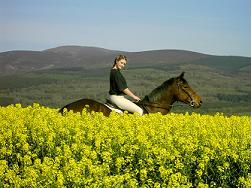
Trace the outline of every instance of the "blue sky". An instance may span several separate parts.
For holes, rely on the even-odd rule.
[[[133,51],[139,51],[163,49],[174,49],[187,50],[216,55],[230,55],[251,56],[251,0],[122,0],[23,0],[0,0],[0,52],[12,50],[42,50],[63,45],[93,46],[116,50]]]

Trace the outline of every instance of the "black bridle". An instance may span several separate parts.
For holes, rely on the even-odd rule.
[[[187,94],[187,95],[190,99],[190,102],[189,103],[192,108],[194,105],[194,101],[192,96],[194,95],[192,94],[191,94],[185,89],[183,88],[185,87],[181,87],[179,86],[183,83],[179,83],[178,81],[177,85],[178,89],[178,93],[179,93],[179,89],[181,88],[182,91]]]

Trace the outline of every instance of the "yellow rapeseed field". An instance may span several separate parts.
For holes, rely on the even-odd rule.
[[[186,114],[177,114],[171,113],[164,116],[160,114],[152,114],[141,117],[137,115],[112,113],[109,117],[105,117],[100,113],[74,113],[70,112],[63,115],[59,114],[56,109],[45,108],[37,104],[25,108],[18,104],[6,107],[0,107],[0,187],[173,187],[251,187],[251,116],[235,116],[227,117],[219,113],[214,115]]]

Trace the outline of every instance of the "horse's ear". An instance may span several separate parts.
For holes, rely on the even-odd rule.
[[[179,77],[179,78],[183,78],[185,73],[186,72],[182,72]]]

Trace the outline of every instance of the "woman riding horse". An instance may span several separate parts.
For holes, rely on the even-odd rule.
[[[151,93],[147,95],[140,101],[136,103],[143,111],[143,114],[154,113],[159,112],[164,115],[168,113],[171,109],[174,102],[179,101],[188,104],[192,107],[197,108],[201,106],[202,102],[201,97],[190,87],[188,83],[184,78],[184,71],[178,77],[172,78],[164,82],[158,87],[154,89]],[[89,111],[102,112],[105,116],[109,116],[112,110],[105,105],[92,99],[82,99],[66,105],[58,111],[63,114],[65,108],[67,110],[71,110],[74,112],[81,112],[85,107]]]

